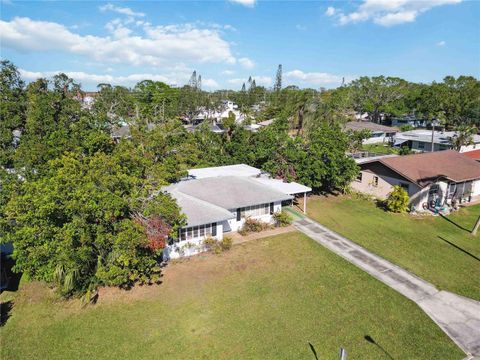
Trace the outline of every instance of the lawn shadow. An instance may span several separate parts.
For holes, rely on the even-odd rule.
[[[313,345],[309,342],[308,343],[310,348],[314,356],[315,360],[318,360],[318,356],[316,350]]]
[[[480,258],[479,258],[476,256],[465,250],[453,243],[440,236],[437,237],[441,239],[441,240],[447,243],[457,249],[469,256],[478,261],[480,261]]]
[[[390,359],[394,360],[394,359],[388,351],[386,350],[379,344],[369,335],[368,334],[364,336],[364,339],[368,342],[375,345]]]
[[[13,300],[12,302],[11,300],[6,302],[0,303],[0,327],[2,327],[4,326],[11,315],[11,311],[13,307]]]
[[[460,225],[456,223],[444,215],[443,214],[439,214],[441,218],[456,226],[458,228],[465,231],[470,233],[471,231]]]

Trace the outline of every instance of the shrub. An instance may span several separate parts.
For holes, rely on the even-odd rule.
[[[269,224],[260,221],[255,219],[249,218],[247,218],[244,223],[242,227],[238,232],[243,236],[253,232],[260,232],[269,228]]]
[[[399,151],[399,155],[407,155],[415,153],[407,146],[403,146]]]
[[[233,239],[231,237],[227,236],[225,237],[224,237],[220,244],[221,248],[223,251],[230,250],[233,244]]]
[[[388,211],[393,212],[399,213],[406,212],[408,209],[409,197],[407,191],[400,186],[394,186],[394,190],[390,194],[385,202],[385,206]]]
[[[400,126],[400,130],[403,132],[409,131],[414,129],[414,127],[413,126],[409,124],[405,124],[405,125]]]
[[[220,242],[216,239],[212,237],[207,237],[203,242],[203,244],[208,251],[212,251],[217,254],[221,252],[222,250],[222,248]]]
[[[279,227],[285,227],[291,224],[292,223],[292,219],[289,214],[283,211],[279,212],[275,212],[273,216],[275,221],[275,225]]]

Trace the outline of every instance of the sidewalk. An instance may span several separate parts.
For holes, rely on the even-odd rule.
[[[335,233],[327,228],[308,218],[293,222],[295,227],[317,242],[376,278],[419,305],[446,334],[469,356],[480,356],[480,302],[445,291],[439,291],[436,287],[402,268],[389,262],[382,258],[369,252],[365,249],[349,240]]]

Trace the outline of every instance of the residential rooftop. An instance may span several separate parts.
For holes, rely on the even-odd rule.
[[[262,171],[260,169],[244,164],[237,164],[235,165],[231,165],[215,167],[211,167],[196,169],[191,169],[188,171],[188,175],[196,179],[208,178],[209,177],[232,176],[240,176],[244,177],[257,176],[262,174]]]
[[[480,179],[480,163],[453,150],[445,150],[445,151],[417,154],[393,157],[383,158],[376,160],[393,170],[412,182],[417,184],[421,187],[427,186],[440,178],[446,178],[452,181],[459,182],[468,181],[476,179]]]
[[[283,193],[257,181],[253,178],[245,176],[220,176],[216,177],[207,177],[198,179],[184,180],[168,186],[162,189],[172,194],[175,197],[178,192],[182,193],[227,210],[231,210],[254,205],[281,201],[292,200],[293,196]]]
[[[413,141],[426,142],[430,143],[432,140],[432,130],[412,130],[407,132],[397,133],[395,140],[395,145],[398,145],[404,142],[409,141]],[[457,132],[453,131],[435,131],[433,141],[437,144],[451,145],[451,138],[457,136]],[[480,143],[480,135],[473,135],[473,143]]]
[[[344,126],[345,131],[346,130],[358,131],[365,130],[369,130],[373,132],[377,132],[394,133],[398,132],[400,130],[396,127],[393,127],[381,125],[373,122],[367,121],[350,121],[352,122],[347,122]]]

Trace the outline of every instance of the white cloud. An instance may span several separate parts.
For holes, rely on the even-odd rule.
[[[256,0],[230,0],[230,2],[240,4],[248,7],[252,7],[256,4]]]
[[[140,12],[136,12],[131,9],[127,7],[122,7],[116,6],[110,3],[107,4],[99,7],[100,10],[104,12],[109,11],[115,12],[121,14],[130,16],[135,17],[144,17],[145,15],[144,13]]]
[[[230,70],[225,70],[220,73],[223,75],[233,75],[235,72],[236,71]]]
[[[0,21],[0,39],[2,46],[24,52],[47,51],[60,51],[77,55],[82,55],[99,62],[125,64],[138,66],[143,65],[157,66],[175,63],[225,63],[234,64],[236,60],[231,51],[229,43],[222,38],[220,31],[209,28],[200,28],[190,24],[186,24],[162,26],[154,26],[147,22],[140,24],[142,35],[134,34],[132,30],[126,27],[126,22],[115,20],[106,25],[112,36],[81,35],[73,32],[65,26],[59,23],[44,21],[38,21],[25,17],[16,17],[9,21]]]
[[[326,11],[325,14],[328,16],[332,16],[336,13],[336,9],[333,7],[329,6]]]
[[[268,76],[252,76],[252,79],[254,79],[257,86],[263,86],[267,87],[271,85],[272,83],[272,78]],[[244,83],[247,84],[248,82],[248,77],[247,79],[241,78],[233,78],[226,81],[230,84],[240,86]]]
[[[39,78],[50,78],[59,73],[64,73],[71,78],[78,82],[96,86],[98,83],[108,83],[114,85],[132,86],[141,81],[148,79],[148,80],[159,81],[169,84],[176,85],[182,85],[187,83],[190,75],[192,71],[182,69],[178,72],[172,72],[168,74],[136,73],[123,76],[117,76],[109,74],[96,74],[74,71],[55,71],[35,72],[22,69],[18,69],[23,79],[28,81],[35,80]],[[214,79],[204,78],[202,81],[202,87],[209,89],[215,89],[219,88],[219,84]],[[108,73],[113,69],[107,69]]]
[[[208,79],[203,79],[202,77],[202,88],[214,89],[218,89],[220,87],[218,83],[213,79],[207,78]]]
[[[463,0],[363,0],[363,2],[359,5],[355,11],[349,13],[345,13],[341,10],[331,7],[327,8],[326,16],[335,16],[341,25],[368,21],[372,21],[377,24],[386,27],[415,21],[419,15],[435,7],[444,5],[460,3]]]
[[[442,40],[442,41],[437,42],[436,45],[441,47],[446,45],[446,42]]]
[[[341,84],[344,77],[337,75],[328,73],[316,72],[304,72],[297,69],[292,71],[285,73],[285,79],[291,82],[296,85],[309,86],[339,85]],[[345,81],[347,82],[355,78],[351,76],[346,76]]]
[[[243,58],[239,58],[238,61],[244,68],[249,69],[253,68],[255,65],[255,64],[251,59],[244,57]]]

